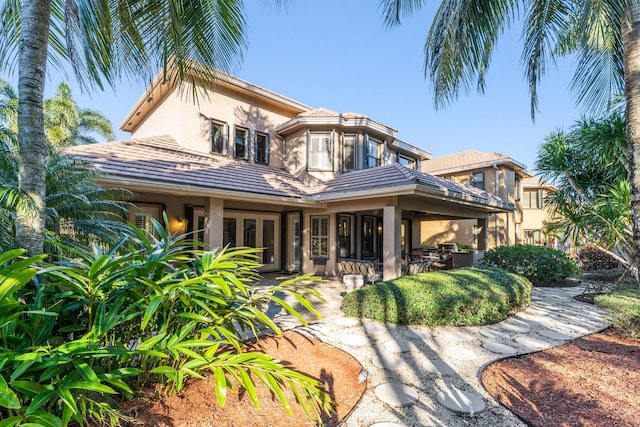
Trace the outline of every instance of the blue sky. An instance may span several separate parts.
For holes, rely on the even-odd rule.
[[[390,30],[385,28],[375,0],[297,0],[285,8],[274,8],[266,1],[246,1],[249,47],[242,64],[235,74],[241,78],[314,107],[323,107],[342,112],[358,112],[399,130],[399,138],[432,152],[436,156],[472,149],[506,154],[533,169],[537,148],[547,134],[561,127],[568,128],[582,114],[575,106],[569,91],[572,63],[566,59],[550,68],[540,86],[540,109],[534,124],[531,120],[528,88],[520,61],[520,27],[515,27],[503,37],[494,56],[487,78],[486,93],[464,95],[442,110],[435,111],[431,86],[423,71],[423,46],[437,2],[427,2],[426,8],[416,15],[406,19],[401,26]],[[81,107],[95,108],[106,114],[116,128],[143,91],[145,82],[123,82],[114,90],[108,89],[103,93],[83,94],[72,84],[74,95]],[[46,95],[50,96],[61,78],[51,69],[50,84]],[[119,131],[118,138],[127,138],[128,134]]]

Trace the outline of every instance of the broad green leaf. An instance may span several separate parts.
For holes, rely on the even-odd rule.
[[[70,408],[74,414],[78,413],[77,405],[74,397],[67,387],[61,387],[55,392],[65,405]]]
[[[194,313],[190,313],[186,312],[187,313],[180,313],[176,316],[183,318],[193,320],[202,323],[210,323],[214,321],[212,318],[198,314]]]
[[[9,384],[16,390],[29,395],[34,396],[40,393],[44,393],[50,390],[39,383],[31,381],[13,381]]]
[[[23,419],[21,416],[13,416],[0,421],[0,427],[14,427],[20,425],[20,424]]]
[[[28,417],[30,421],[33,421],[44,427],[62,427],[65,425],[61,419],[50,413],[43,411],[38,411],[32,414]],[[23,424],[24,427],[28,424]]]
[[[137,350],[146,350],[150,349],[165,338],[166,337],[166,333],[161,333],[144,341],[138,345]]]
[[[150,298],[150,301],[145,311],[142,322],[141,329],[145,330],[151,319],[163,301],[164,297],[160,295],[155,295]]]
[[[74,381],[69,383],[66,387],[69,389],[78,389],[110,394],[118,394],[112,388],[106,385],[97,382],[87,381],[82,381]]]
[[[97,383],[100,381],[98,377],[91,367],[85,362],[74,362],[73,363],[76,369],[85,380]]]
[[[216,386],[216,395],[218,403],[223,409],[226,402],[227,383],[227,379],[224,373],[224,370],[220,367],[216,367],[214,370],[214,375]]]
[[[21,407],[20,401],[14,391],[9,388],[3,376],[0,374],[0,406],[10,409],[20,409]]]
[[[30,415],[32,413],[36,412],[40,407],[51,399],[57,394],[53,390],[48,392],[39,394],[33,398],[28,408],[27,407],[26,415]]]
[[[149,372],[154,373],[155,373],[167,376],[171,378],[174,378],[176,373],[176,369],[172,367],[168,366],[161,366],[154,368]]]

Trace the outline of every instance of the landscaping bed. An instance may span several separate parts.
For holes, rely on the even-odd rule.
[[[625,426],[638,425],[638,409],[640,405],[640,340],[625,338],[611,330],[581,338],[560,347],[536,353],[499,361],[488,366],[482,373],[482,382],[488,392],[509,409],[534,426]]]
[[[291,393],[286,395],[293,414],[289,416],[285,413],[280,402],[264,386],[256,385],[261,409],[256,409],[245,390],[228,391],[226,405],[222,409],[216,402],[214,377],[209,376],[204,379],[192,379],[181,393],[160,400],[151,389],[147,395],[130,402],[122,410],[137,419],[135,425],[140,426],[179,427],[183,426],[250,427],[282,427],[313,426],[318,424],[307,418]],[[252,347],[253,351],[265,352],[283,361],[287,366],[318,379],[323,383],[325,391],[336,403],[336,413],[322,418],[326,426],[336,426],[351,410],[359,400],[365,389],[366,382],[359,382],[358,378],[362,367],[355,359],[343,351],[314,339],[295,332],[285,332],[282,337],[272,336],[261,340]]]

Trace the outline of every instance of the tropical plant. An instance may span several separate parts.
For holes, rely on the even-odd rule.
[[[109,119],[97,110],[79,108],[72,96],[70,87],[65,83],[61,83],[58,88],[53,98],[44,100],[44,124],[49,144],[56,148],[77,145],[96,143],[96,135],[108,140],[116,138]]]
[[[16,214],[16,237],[20,245],[33,254],[42,253],[45,227],[45,190],[47,158],[46,136],[44,126],[43,97],[47,66],[51,64],[61,69],[63,64],[70,63],[80,84],[86,89],[103,88],[105,83],[113,86],[123,76],[149,79],[162,67],[162,78],[172,83],[180,81],[212,81],[217,69],[230,71],[241,57],[245,44],[245,24],[242,0],[214,0],[206,1],[174,0],[160,0],[125,2],[113,0],[94,1],[84,0],[6,0],[0,10],[3,25],[0,30],[0,63],[6,69],[13,70],[17,63],[19,100],[18,111],[18,132],[20,169],[19,180],[20,191],[32,199],[36,214],[20,206]]]
[[[599,250],[610,255],[627,267],[631,267],[633,249],[631,228],[630,189],[627,177],[628,153],[626,143],[624,118],[618,113],[614,113],[601,119],[581,120],[576,123],[569,132],[557,131],[548,136],[539,148],[536,166],[542,177],[555,183],[557,190],[548,194],[545,200],[545,204],[557,218],[547,224],[548,231],[556,235],[571,239],[575,242],[588,242]]]
[[[532,118],[538,107],[538,85],[549,65],[559,56],[573,54],[576,58],[576,66],[571,88],[578,102],[590,111],[601,111],[609,107],[614,97],[624,92],[626,103],[626,134],[629,147],[629,174],[631,211],[640,213],[640,150],[636,148],[640,143],[640,10],[639,0],[585,1],[568,0],[474,1],[443,0],[438,8],[425,43],[425,72],[433,82],[436,107],[440,107],[457,98],[461,92],[467,92],[474,84],[481,93],[485,90],[485,76],[490,64],[492,54],[499,38],[514,22],[523,22],[523,49],[521,58],[530,90]],[[421,8],[425,0],[381,0],[384,20],[390,26],[398,25],[403,17]],[[636,271],[640,263],[640,216],[632,215],[632,246],[633,264]]]
[[[129,205],[124,202],[133,195],[125,189],[99,187],[97,183],[101,175],[89,165],[76,161],[60,152],[61,145],[73,142],[89,142],[92,134],[101,134],[108,138],[112,133],[110,123],[99,114],[88,110],[79,109],[62,84],[55,99],[46,101],[47,117],[80,117],[80,121],[72,124],[65,120],[47,124],[47,133],[51,139],[56,135],[67,135],[65,141],[49,139],[45,203],[45,230],[48,238],[69,244],[73,242],[86,244],[90,242],[115,243],[129,230],[123,222]],[[0,250],[17,247],[14,231],[15,227],[16,212],[20,207],[26,210],[33,209],[31,199],[20,192],[18,182],[20,164],[17,141],[17,110],[18,100],[14,90],[6,81],[0,79],[0,155],[0,242]],[[52,250],[53,246],[48,246],[48,251]]]
[[[241,387],[259,408],[255,383],[262,383],[281,401],[287,413],[291,410],[282,390],[291,389],[302,408],[312,418],[331,411],[333,401],[324,394],[320,382],[292,370],[265,354],[248,352],[242,337],[246,331],[255,336],[266,327],[280,334],[280,328],[261,311],[265,303],[277,304],[304,322],[300,314],[282,298],[288,294],[313,314],[319,315],[305,295],[319,296],[317,290],[308,286],[313,277],[305,276],[266,287],[257,282],[257,249],[249,248],[204,252],[197,250],[182,236],[172,235],[154,221],[157,239],[136,228],[135,238],[126,240],[106,251],[96,247],[91,251],[67,247],[61,252],[74,254],[72,259],[64,258],[52,265],[33,266],[41,257],[18,260],[19,249],[0,256],[0,321],[0,423],[3,427],[31,423],[45,426],[66,425],[72,420],[83,426],[94,420],[115,423],[123,416],[117,410],[118,394],[130,396],[135,388],[157,381],[164,383],[166,392],[180,391],[187,378],[201,377],[207,373],[214,377],[219,405],[224,405],[227,389]],[[28,283],[37,271],[36,286]]]

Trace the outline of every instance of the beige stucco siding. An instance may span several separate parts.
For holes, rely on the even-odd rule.
[[[273,129],[278,124],[289,120],[293,116],[273,106],[250,99],[246,96],[222,87],[215,92],[211,92],[207,95],[200,94],[196,102],[189,98],[191,91],[190,85],[185,83],[181,89],[170,92],[137,127],[132,133],[133,138],[161,135],[172,135],[183,148],[206,153],[210,152],[208,117],[225,124],[225,139],[228,155],[233,155],[233,137],[236,125],[249,130],[249,143],[250,151],[254,150],[253,145],[257,131],[268,134],[270,142],[270,166],[283,167],[282,144]]]

